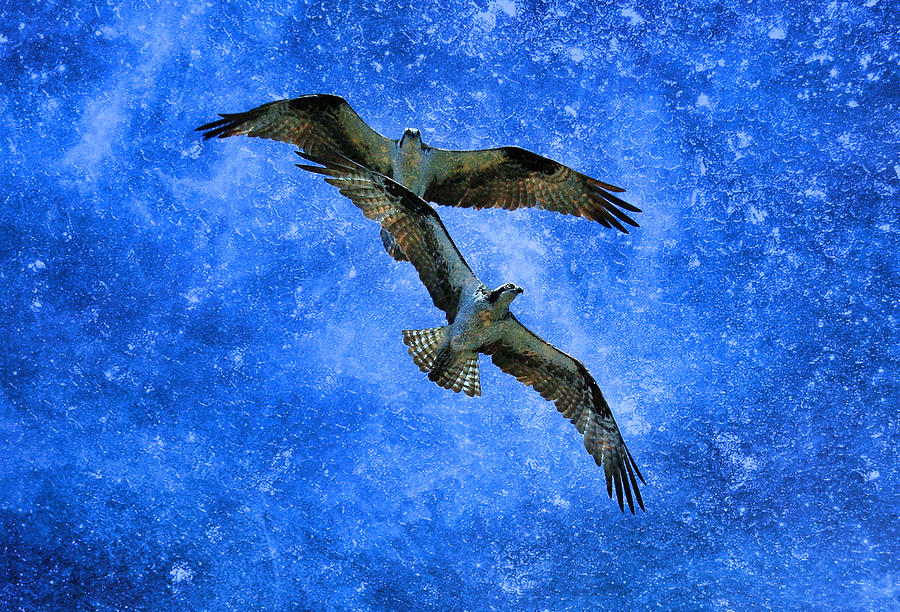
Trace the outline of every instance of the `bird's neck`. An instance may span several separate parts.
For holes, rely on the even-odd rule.
[[[430,178],[431,164],[431,155],[422,148],[420,140],[405,137],[395,149],[393,163],[393,179],[406,187],[419,196],[423,196]]]

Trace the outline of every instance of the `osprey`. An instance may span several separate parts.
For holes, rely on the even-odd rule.
[[[583,217],[628,233],[623,223],[637,227],[638,223],[622,211],[641,212],[638,208],[611,194],[625,191],[620,188],[591,178],[555,161],[518,147],[504,147],[480,150],[456,151],[431,147],[423,143],[419,130],[407,129],[399,141],[386,138],[367,125],[341,96],[313,94],[290,99],[271,102],[242,113],[219,115],[223,118],[198,127],[205,139],[243,134],[291,143],[313,155],[340,155],[380,174],[390,177],[423,199],[443,205],[480,208],[492,207],[512,210],[522,207],[531,207]],[[385,231],[381,233],[385,247],[394,258],[404,260],[403,254]]]
[[[623,439],[612,413],[595,380],[581,362],[549,344],[520,323],[509,311],[510,304],[524,290],[513,284],[505,284],[492,290],[477,278],[458,250],[435,210],[413,192],[390,178],[347,159],[325,158],[299,153],[305,158],[322,166],[298,164],[301,168],[327,176],[326,181],[335,186],[371,219],[376,220],[396,242],[417,270],[435,305],[445,312],[448,324],[430,329],[403,331],[403,339],[416,365],[441,387],[472,396],[480,395],[479,354],[490,355],[494,365],[536,390],[574,424],[583,437],[586,450],[605,471],[608,495],[615,486],[619,507],[624,511],[623,494],[633,514],[635,500],[643,511],[643,503],[636,478],[645,482]]]

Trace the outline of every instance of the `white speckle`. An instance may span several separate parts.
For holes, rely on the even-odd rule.
[[[698,97],[696,104],[697,107],[709,107],[709,98],[705,93],[701,93]]]
[[[701,264],[700,260],[696,254],[693,254],[690,260],[687,265],[689,269],[694,269],[698,268]]]
[[[494,4],[510,17],[515,17],[517,13],[516,5],[513,1],[509,0],[497,0]]]
[[[629,7],[621,10],[621,15],[629,19],[629,25],[633,26],[637,26],[641,25],[645,23],[645,19],[638,14],[633,8]]]
[[[567,509],[571,507],[571,502],[561,498],[559,494],[555,494],[553,498],[550,501],[550,503],[559,508]]]
[[[850,100],[849,102],[848,100],[847,106],[851,108],[856,108],[860,105],[854,100]]]
[[[41,308],[43,303],[39,300],[35,299],[32,303],[32,309],[37,310]]]
[[[195,143],[187,149],[183,149],[180,153],[182,158],[198,159],[201,151],[200,143]]]
[[[189,582],[193,579],[194,573],[192,569],[184,562],[177,562],[169,572],[173,584],[184,582]]]
[[[806,189],[803,193],[807,197],[819,199],[825,201],[827,197],[825,192],[818,188],[811,187]]]
[[[753,457],[749,456],[740,461],[739,461],[738,465],[742,466],[746,471],[754,471],[758,469],[759,465],[758,461]]]
[[[382,72],[383,68],[382,64],[374,61],[373,60],[372,65],[376,71],[378,73]]]
[[[571,59],[576,62],[581,62],[585,57],[584,51],[580,48],[576,47],[571,47],[568,49],[568,53]]]
[[[832,68],[829,72],[829,74],[832,78],[836,77],[839,73],[839,72],[836,68]]]
[[[868,482],[874,481],[880,477],[880,474],[878,470],[870,470],[864,477],[864,479]]]
[[[515,3],[511,0],[496,0],[490,3],[485,11],[475,13],[474,18],[477,26],[484,30],[489,31],[495,27],[496,23],[496,16],[499,10],[506,15],[514,18],[517,12]]]
[[[8,38],[7,38],[1,34],[0,35],[0,44],[4,44],[4,43],[8,42]]]
[[[779,27],[774,27],[768,31],[768,35],[770,39],[777,40],[784,40],[786,37],[786,32],[783,28]]]
[[[35,271],[42,270],[46,268],[46,264],[38,259],[33,262],[28,264],[28,268]]]
[[[493,12],[489,11],[475,13],[474,17],[477,26],[484,30],[489,31],[493,29],[496,23],[496,18]]]
[[[748,213],[749,220],[754,224],[759,224],[764,221],[768,214],[764,211],[758,209],[754,206],[750,206]]]
[[[879,0],[867,0],[864,5],[868,8],[872,8],[878,4]]]
[[[350,270],[348,272],[348,278],[354,278],[357,276],[357,272],[355,268],[356,267],[351,266]]]
[[[569,116],[573,117],[577,117],[577,113],[574,108],[568,105],[567,104],[564,108],[564,112]]]
[[[819,52],[821,53],[816,53],[808,57],[804,62],[808,64],[813,62],[817,62],[821,65],[830,62],[834,60],[833,56],[825,52]]]

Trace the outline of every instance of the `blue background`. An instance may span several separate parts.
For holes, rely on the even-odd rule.
[[[571,3],[550,1],[334,2],[259,1],[227,4],[150,2],[6,2],[0,20],[0,383],[0,526],[0,608],[154,609],[671,609],[900,608],[898,446],[900,103],[900,13],[889,0],[838,2]],[[287,144],[239,138],[203,143],[192,129],[224,112],[241,112],[266,101],[315,92],[342,94],[375,129],[395,139],[406,126],[421,128],[428,143],[453,149],[519,144],[627,189],[642,226],[627,237],[587,221],[536,211],[439,211],[474,270],[491,286],[514,281],[527,289],[512,308],[525,324],[584,362],[596,377],[646,478],[647,514],[620,514],[574,428],[540,397],[482,359],[485,396],[474,400],[439,389],[417,370],[401,341],[400,330],[443,323],[411,267],[389,260],[375,226],[331,187],[292,166],[298,160]]]

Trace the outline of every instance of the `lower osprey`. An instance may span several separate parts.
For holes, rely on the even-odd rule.
[[[371,219],[378,221],[396,242],[417,270],[435,305],[446,313],[448,325],[425,330],[403,331],[403,338],[414,361],[437,385],[472,396],[481,394],[478,353],[490,355],[494,364],[523,383],[533,387],[575,425],[584,436],[585,447],[598,465],[604,467],[609,497],[614,485],[620,509],[624,511],[623,494],[633,514],[635,500],[643,511],[643,503],[635,476],[645,482],[623,440],[609,407],[594,379],[582,363],[552,346],[523,326],[509,311],[510,304],[524,290],[513,284],[505,284],[492,291],[476,277],[458,250],[434,209],[420,197],[391,179],[345,158],[322,158],[298,152],[301,156],[325,167],[297,164],[301,168],[327,176],[326,181],[335,186]]]

